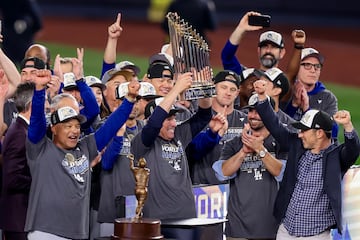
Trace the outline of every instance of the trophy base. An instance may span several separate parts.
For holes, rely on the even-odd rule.
[[[142,240],[159,239],[163,239],[163,235],[161,235],[161,224],[160,220],[154,219],[137,219],[123,218],[115,219],[114,226],[114,235],[110,238],[113,240]]]
[[[185,100],[192,100],[202,98],[208,98],[213,96],[216,95],[215,86],[213,85],[205,85],[203,86],[197,86],[191,87],[184,92],[184,96]]]

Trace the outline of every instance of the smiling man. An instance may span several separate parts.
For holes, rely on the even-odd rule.
[[[151,84],[155,87],[156,93],[156,94],[160,96],[164,96],[167,95],[174,86],[175,83],[174,78],[174,69],[169,65],[164,62],[155,62],[149,66],[147,74],[147,78],[149,79]]]
[[[131,153],[133,153],[136,160],[143,157],[147,160],[147,167],[151,169],[151,176],[149,182],[149,194],[143,211],[144,217],[157,218],[161,220],[172,219],[184,219],[196,217],[194,197],[192,191],[192,186],[189,171],[188,162],[185,153],[185,148],[194,136],[201,131],[210,120],[212,116],[211,109],[211,99],[198,99],[199,111],[187,121],[179,125],[176,124],[175,115],[181,109],[174,106],[175,101],[178,95],[191,86],[192,80],[192,73],[188,72],[183,74],[180,74],[176,84],[162,100],[158,98],[148,103],[145,110],[145,118],[148,118],[147,123],[139,134],[137,134],[131,143]],[[174,233],[175,229],[167,229],[173,233],[166,233],[162,226],[162,233],[165,238],[186,239],[194,239],[188,235]]]
[[[131,111],[137,96],[140,85],[136,80],[128,85],[129,91],[122,104],[116,111],[111,114],[104,125],[95,132],[80,139],[80,125],[85,119],[77,110],[64,103],[71,99],[72,106],[76,100],[70,95],[66,98],[60,98],[51,116],[53,140],[46,137],[46,121],[44,107],[46,86],[50,79],[50,70],[39,70],[36,74],[36,87],[32,101],[32,109],[26,144],[28,163],[32,178],[32,183],[30,188],[29,203],[25,227],[29,239],[89,239],[89,221],[91,174],[91,162],[115,135],[118,130],[126,121]],[[83,79],[80,61],[75,61],[74,68],[80,70],[75,73],[78,79]]]
[[[331,239],[330,229],[337,228],[340,233],[343,227],[342,220],[342,179],[346,172],[355,162],[359,156],[360,146],[358,135],[352,124],[350,113],[344,110],[337,112],[332,116],[323,111],[313,109],[306,112],[299,122],[292,124],[295,128],[299,129],[298,133],[293,133],[283,126],[269,105],[266,95],[266,81],[259,80],[253,84],[260,100],[255,108],[263,120],[264,124],[271,134],[279,143],[281,148],[289,152],[283,179],[274,206],[274,215],[280,224],[276,239],[309,239]],[[333,122],[343,126],[345,143],[341,144],[334,143],[331,138]]]

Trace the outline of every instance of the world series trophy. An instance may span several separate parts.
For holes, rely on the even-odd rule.
[[[197,33],[195,28],[194,30],[191,25],[175,13],[169,12],[167,15],[169,30],[170,44],[172,48],[172,51],[174,62],[175,80],[176,82],[178,74],[189,72],[193,72],[193,83],[191,87],[185,91],[183,96],[185,100],[190,100],[209,97],[215,95],[215,87],[212,80],[213,74],[210,65],[209,56],[210,50],[204,38]]]
[[[143,218],[142,215],[143,215],[142,210],[146,200],[148,191],[147,189],[150,173],[150,169],[146,167],[146,161],[144,158],[140,158],[136,167],[134,161],[134,157],[131,153],[127,156],[130,160],[130,169],[134,176],[136,185],[135,186],[135,194],[137,201],[136,214],[134,218],[123,218],[115,219],[114,230],[114,234],[111,238],[112,240],[119,239],[127,239],[125,240],[135,239],[139,240],[140,239],[144,240],[149,239],[163,239],[163,235],[161,235],[161,224],[160,220],[156,219]]]

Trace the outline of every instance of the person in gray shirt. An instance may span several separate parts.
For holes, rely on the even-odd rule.
[[[138,82],[134,81],[129,84],[129,93],[123,103],[116,111],[112,113],[103,126],[94,133],[80,139],[80,124],[85,121],[85,117],[79,114],[78,106],[75,99],[69,95],[72,101],[67,98],[63,98],[59,102],[51,116],[51,130],[53,134],[53,141],[46,137],[46,121],[44,108],[46,84],[50,81],[50,70],[37,70],[37,76],[36,87],[32,101],[32,109],[28,131],[28,138],[26,142],[26,154],[32,179],[30,190],[29,203],[25,226],[25,231],[29,232],[28,239],[32,240],[47,239],[88,239],[89,231],[90,187],[91,174],[90,163],[107,144],[117,131],[125,122],[131,111],[137,96],[140,86]],[[78,79],[83,78],[80,61],[75,62],[79,65],[73,67],[79,70],[74,72]]]
[[[139,134],[135,136],[131,144],[131,151],[134,155],[135,161],[143,157],[147,162],[147,167],[151,170],[148,190],[148,194],[143,211],[143,217],[155,218],[163,220],[196,218],[195,204],[187,159],[185,153],[185,148],[194,136],[201,131],[212,118],[211,105],[211,98],[207,98],[199,99],[199,108],[196,114],[192,116],[189,120],[179,125],[176,124],[176,114],[180,109],[173,105],[178,95],[191,86],[192,78],[192,73],[188,72],[180,75],[175,85],[163,99],[159,98],[151,102],[146,107],[144,116],[148,119],[147,123]],[[166,238],[185,239],[193,239],[192,233],[185,234],[173,231],[165,233],[162,226],[162,233]],[[222,118],[222,122],[225,122],[225,118]]]
[[[255,108],[258,99],[257,95],[253,95],[249,101],[249,105],[244,108],[249,109],[248,116],[248,122],[245,126],[241,135],[234,138],[225,144],[220,157],[212,166],[219,180],[230,180],[230,193],[228,203],[228,212],[225,232],[227,239],[275,239],[278,224],[272,213],[274,204],[278,189],[278,184],[285,167],[284,161],[279,160],[280,152],[280,148],[278,144],[270,134]]]

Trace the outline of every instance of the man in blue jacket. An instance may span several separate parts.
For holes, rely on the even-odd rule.
[[[254,83],[255,90],[259,96],[259,102],[256,108],[266,127],[274,138],[278,141],[282,149],[288,152],[287,164],[274,207],[274,215],[281,224],[277,234],[277,239],[291,239],[295,237],[305,237],[314,236],[318,239],[330,239],[330,229],[337,228],[340,233],[342,229],[341,216],[342,199],[341,188],[341,181],[345,173],[355,162],[359,155],[360,149],[359,137],[353,126],[349,112],[344,110],[336,112],[332,117],[322,110],[308,110],[299,121],[292,125],[299,130],[298,134],[292,133],[280,123],[269,104],[265,94],[266,82],[260,80]],[[339,144],[333,142],[331,136],[333,121],[343,126],[345,143]]]

